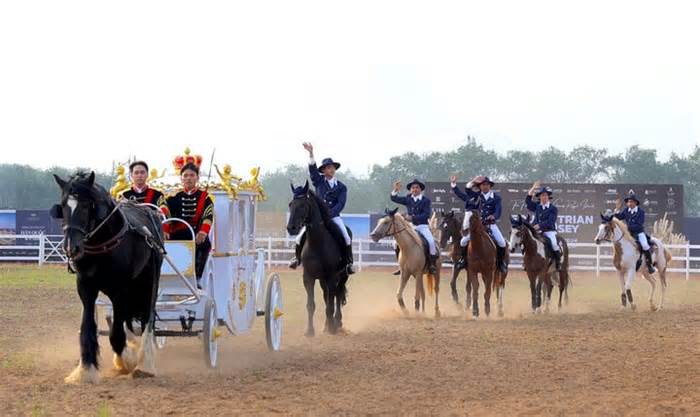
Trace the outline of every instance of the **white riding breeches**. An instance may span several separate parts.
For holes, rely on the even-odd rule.
[[[303,226],[300,231],[297,235],[295,239],[295,241],[296,245],[300,245],[304,234],[305,234],[305,226]]]
[[[557,240],[557,236],[555,231],[546,231],[542,234],[547,238],[548,238],[551,243],[552,249],[556,252],[560,251],[559,244],[558,246]]]
[[[434,256],[438,254],[437,252],[437,248],[435,243],[434,238],[430,229],[429,226],[424,224],[425,225],[420,225],[414,226],[414,229],[424,237],[427,241],[429,245],[430,254]]]
[[[467,246],[470,239],[470,233],[469,235],[470,225],[470,218],[472,217],[473,213],[472,211],[466,211],[465,213],[463,222],[462,227],[462,232],[466,232],[460,241],[460,245],[461,247],[465,247]]]
[[[340,216],[331,219],[335,225],[340,228],[342,234],[345,241],[346,245],[351,245],[352,241],[347,230],[341,217]],[[295,241],[297,245],[301,244],[301,241],[305,232],[305,225],[300,231],[298,235],[296,236]]]
[[[468,231],[470,228],[470,218],[472,217],[473,213],[472,211],[466,211],[464,217],[462,228],[463,231]]]
[[[504,248],[506,247],[506,243],[500,230],[496,224],[492,224],[488,226],[490,229],[493,237],[499,247]]]
[[[641,233],[637,236],[643,251],[647,251],[650,250],[650,246],[649,244],[645,233]]]
[[[341,232],[344,238],[346,245],[351,245],[352,241],[350,237],[344,222],[340,216],[338,216],[331,219],[340,229]]]

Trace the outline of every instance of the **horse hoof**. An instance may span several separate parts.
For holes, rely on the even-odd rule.
[[[504,312],[503,310],[499,310],[498,313],[498,317],[503,318],[504,316]]]
[[[312,338],[315,337],[315,331],[313,330],[307,330],[304,334],[304,336],[308,338]]]
[[[637,305],[633,304],[630,306],[632,311],[636,311],[636,306]]]
[[[86,368],[79,364],[64,380],[65,383],[73,385],[88,384],[95,384],[99,382],[99,375],[97,370],[95,366],[91,365]]]
[[[145,371],[140,369],[136,369],[132,374],[132,378],[137,379],[143,379],[156,377],[154,373]]]
[[[435,313],[435,318],[439,318],[441,317],[441,313],[440,310],[436,310]]]
[[[655,305],[651,304],[653,305],[650,305],[650,311],[655,312],[659,310],[660,309],[655,306]]]

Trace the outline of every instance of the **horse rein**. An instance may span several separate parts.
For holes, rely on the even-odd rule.
[[[395,230],[397,229],[394,216],[390,217],[392,218],[391,227],[393,227],[394,231],[394,233],[386,233],[386,236],[391,237],[395,236],[407,230],[407,229],[405,226],[404,228],[400,230]],[[391,230],[391,229],[392,228],[388,229]]]
[[[82,241],[83,249],[84,254],[91,255],[97,255],[107,253],[114,249],[121,243],[122,239],[129,229],[129,223],[122,211],[120,209],[123,199],[116,204],[114,208],[99,225],[89,232],[85,231],[82,227],[71,225],[67,225],[63,227],[64,232],[71,230],[76,230],[84,234]],[[123,225],[119,232],[114,236],[106,241],[95,245],[90,245],[85,243],[91,238],[103,227],[113,215],[118,212],[121,216]],[[75,256],[68,256],[72,260]]]

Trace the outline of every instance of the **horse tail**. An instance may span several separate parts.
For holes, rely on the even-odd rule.
[[[428,295],[433,296],[435,293],[435,289],[436,279],[434,275],[432,274],[425,274],[424,276],[426,279],[427,289]]]

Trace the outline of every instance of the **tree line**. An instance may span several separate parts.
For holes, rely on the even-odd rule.
[[[700,145],[687,156],[672,153],[667,161],[659,160],[656,150],[632,146],[620,154],[612,154],[606,149],[580,145],[568,152],[553,147],[537,152],[515,150],[501,154],[487,148],[472,137],[468,137],[463,144],[448,152],[434,152],[419,154],[409,152],[392,157],[386,165],[374,164],[367,173],[361,175],[342,169],[337,176],[348,186],[349,200],[345,211],[351,213],[379,212],[389,204],[388,197],[392,182],[398,179],[406,182],[415,177],[428,181],[445,181],[453,174],[465,181],[478,174],[486,174],[496,181],[511,182],[531,182],[538,180],[550,183],[667,183],[684,185],[685,211],[687,216],[700,216]],[[59,193],[50,174],[56,173],[65,177],[73,170],[57,167],[43,170],[24,165],[0,164],[0,177],[4,186],[0,190],[0,208],[32,209],[47,208],[56,202]],[[306,180],[308,172],[304,156],[300,155],[298,164],[289,165],[263,175],[261,179],[269,197],[261,206],[262,211],[286,211],[290,196],[290,181],[299,184]],[[107,173],[98,173],[98,182],[108,187],[114,178]],[[334,155],[339,160],[343,155]]]

